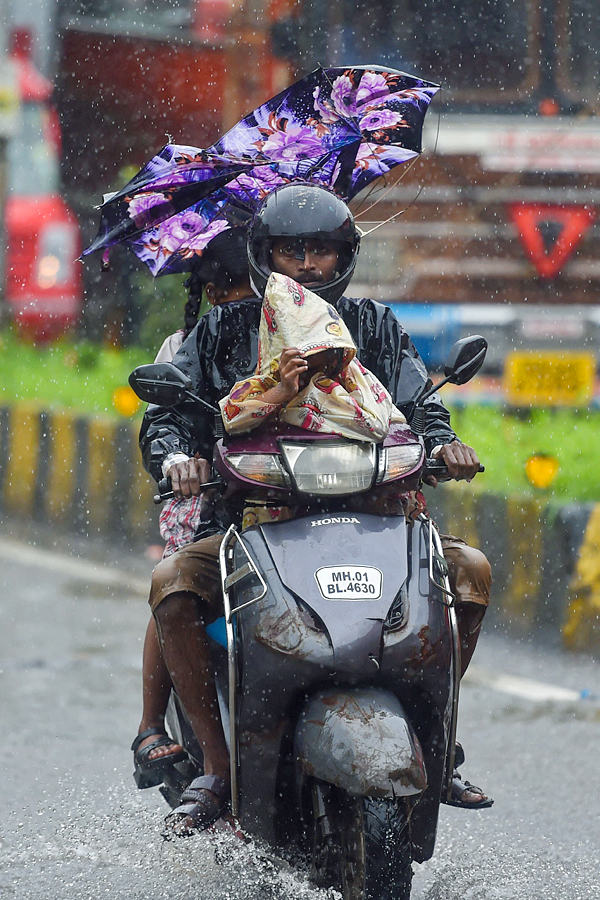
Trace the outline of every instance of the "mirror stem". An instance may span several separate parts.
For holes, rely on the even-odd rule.
[[[431,387],[425,394],[420,397],[418,403],[421,404],[427,399],[435,393],[438,389],[442,387],[450,381],[453,375],[451,374],[436,384]]]
[[[188,391],[185,395],[190,399],[200,404],[215,415],[220,417],[220,409],[216,408],[201,398],[195,395]]]

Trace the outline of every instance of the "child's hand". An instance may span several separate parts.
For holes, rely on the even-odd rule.
[[[297,348],[284,348],[281,354],[279,363],[280,379],[281,386],[285,392],[287,403],[299,393],[301,375],[308,370],[308,363],[301,353]]]
[[[267,402],[283,406],[290,402],[299,393],[301,376],[308,371],[308,364],[297,348],[283,348],[279,361],[280,383],[265,393],[262,399]]]

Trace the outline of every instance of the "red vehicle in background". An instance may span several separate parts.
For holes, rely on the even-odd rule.
[[[8,185],[5,220],[6,246],[6,298],[14,320],[27,335],[38,341],[48,341],[60,335],[77,320],[82,308],[83,292],[82,276],[77,258],[81,251],[80,229],[75,216],[59,194],[59,164],[61,145],[60,128],[57,113],[51,103],[52,84],[38,72],[31,60],[31,37],[28,31],[20,29],[13,31],[10,56],[17,68],[21,108],[21,127],[8,144]]]

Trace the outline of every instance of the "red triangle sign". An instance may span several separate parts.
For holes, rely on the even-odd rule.
[[[523,247],[542,278],[550,279],[555,277],[572,254],[583,236],[596,218],[596,212],[585,207],[542,204],[515,203],[509,205],[510,216],[519,234]]]

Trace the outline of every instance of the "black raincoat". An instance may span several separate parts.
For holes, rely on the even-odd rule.
[[[192,391],[216,407],[220,399],[227,395],[236,382],[256,372],[261,299],[253,298],[222,304],[204,315],[177,352],[173,363],[192,379]],[[359,361],[374,374],[389,391],[396,406],[403,412],[410,423],[415,401],[425,388],[431,385],[425,366],[409,336],[388,307],[368,299],[356,300],[342,297],[335,305],[354,338]],[[145,467],[157,482],[162,478],[162,463],[168,454],[181,451],[192,457],[196,452],[211,462],[214,443],[214,419],[211,413],[198,408],[197,404],[185,403],[171,408],[149,406],[144,417],[140,435],[140,446]],[[450,415],[435,393],[426,403],[425,445],[428,453],[437,445],[455,440],[456,436],[450,427]]]

